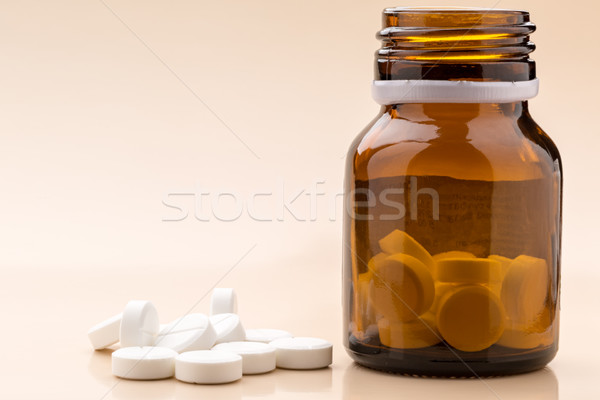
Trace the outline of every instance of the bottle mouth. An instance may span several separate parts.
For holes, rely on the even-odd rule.
[[[408,63],[419,64],[463,64],[490,63],[531,63],[528,54],[535,50],[535,45],[530,40],[530,35],[534,32],[536,27],[531,21],[528,11],[478,8],[450,7],[396,7],[383,10],[383,28],[377,34],[377,38],[383,42],[376,55],[378,64],[399,62],[408,67]],[[532,64],[528,74],[520,73],[518,77],[510,80],[525,80],[535,78]],[[491,77],[492,80],[503,79]],[[473,79],[487,79],[483,77]]]
[[[449,22],[456,26],[483,25],[483,26],[512,24],[527,21],[529,21],[529,12],[524,10],[468,7],[422,6],[416,7],[399,7],[387,8],[383,10],[384,26],[394,26],[410,24],[415,24],[415,26],[446,26]],[[454,16],[458,17],[451,20],[446,19]]]

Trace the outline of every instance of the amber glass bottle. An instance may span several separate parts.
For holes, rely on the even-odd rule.
[[[528,38],[535,28],[524,11],[472,9],[393,8],[384,10],[383,27],[377,37],[384,43],[377,54],[373,95],[382,106],[380,113],[351,144],[346,164],[343,279],[345,345],[354,361],[374,369],[430,376],[483,376],[518,373],[543,368],[557,352],[559,303],[562,167],[557,147],[529,115],[527,101],[537,93],[535,65],[528,55],[535,48]]]

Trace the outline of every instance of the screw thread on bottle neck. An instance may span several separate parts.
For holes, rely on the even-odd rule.
[[[382,47],[376,52],[375,80],[404,80],[408,79],[443,80],[500,81],[527,81],[535,78],[535,62],[529,58],[529,54],[535,49],[535,45],[529,40],[529,35],[535,31],[535,26],[530,20],[527,11],[460,8],[388,8],[383,11],[383,29],[377,33],[377,38],[382,41]]]

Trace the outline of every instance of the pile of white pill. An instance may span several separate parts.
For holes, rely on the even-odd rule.
[[[150,301],[133,300],[128,303],[123,312],[96,325],[89,330],[88,336],[94,349],[100,350],[120,342],[120,348],[112,353],[112,373],[121,378],[140,380],[153,380],[173,377],[184,382],[203,384],[215,384],[233,382],[245,375],[266,373],[278,368],[303,370],[328,367],[332,362],[332,343],[322,339],[306,337],[295,337],[287,331],[275,329],[244,329],[237,312],[237,298],[234,290],[230,288],[217,288],[211,293],[210,316],[197,313],[187,314],[167,324],[160,325],[157,309]]]

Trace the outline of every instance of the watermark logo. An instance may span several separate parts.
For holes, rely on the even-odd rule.
[[[439,221],[439,195],[435,189],[424,187],[419,189],[417,177],[411,177],[406,187],[389,187],[377,191],[370,188],[357,188],[344,193],[338,188],[330,188],[324,179],[315,180],[305,187],[294,187],[280,179],[270,188],[246,192],[224,189],[212,189],[199,185],[192,191],[174,191],[166,193],[162,200],[165,210],[162,222],[176,222],[192,219],[202,222],[218,221],[231,222],[246,218],[259,222],[282,222],[288,220],[300,222],[311,222],[322,220],[334,222],[343,217],[342,210],[352,219],[370,221],[374,220],[391,221],[407,218],[417,221],[421,207],[426,207],[427,217]]]

